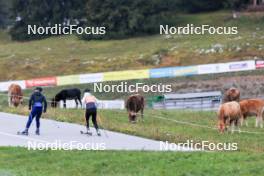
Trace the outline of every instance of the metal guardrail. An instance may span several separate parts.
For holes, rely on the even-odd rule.
[[[216,100],[208,101],[200,101],[194,102],[189,100],[179,101],[169,100],[171,101],[164,101],[160,103],[154,103],[153,106],[154,109],[181,109],[198,110],[202,110],[206,111],[211,110],[217,110],[221,103],[221,100],[215,101]]]
[[[164,96],[164,100],[156,103],[153,103],[153,108],[156,109],[181,109],[200,110],[216,110],[220,106],[222,98],[222,95],[220,91],[212,91],[208,92],[199,92],[195,93],[173,94],[165,94]]]

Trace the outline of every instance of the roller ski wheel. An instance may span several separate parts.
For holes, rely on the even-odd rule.
[[[80,131],[80,135],[81,134],[92,136],[92,132],[88,132]]]

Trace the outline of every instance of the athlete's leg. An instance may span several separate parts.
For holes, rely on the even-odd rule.
[[[39,135],[40,121],[40,120],[42,113],[42,107],[37,109],[36,118],[36,134]]]
[[[89,110],[87,108],[85,113],[86,123],[87,131],[89,131],[89,119],[91,114]]]
[[[37,109],[33,107],[31,112],[28,118],[27,124],[26,125],[26,129],[30,129],[29,128],[33,120],[36,115],[37,111],[35,110]]]
[[[92,115],[92,120],[93,124],[97,131],[98,128],[97,119],[97,117],[96,119],[97,115],[97,111],[96,110],[92,110],[94,111],[90,114]]]

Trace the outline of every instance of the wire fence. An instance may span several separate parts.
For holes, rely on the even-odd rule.
[[[144,117],[159,119],[159,120],[164,121],[170,122],[182,125],[190,126],[194,127],[207,129],[215,131],[219,129],[213,126],[206,125],[192,122],[178,120],[157,115],[153,114],[150,114],[144,113]],[[241,133],[254,134],[264,134],[263,132],[250,131],[240,130],[234,130]],[[115,110],[111,110],[114,112],[119,113],[125,116],[126,116],[129,114],[125,111]],[[9,95],[8,94],[0,93],[0,96],[5,96],[7,99]],[[56,113],[57,109],[56,108],[52,108],[53,113],[56,117]],[[26,99],[30,99],[30,97],[22,96],[21,97],[21,98]],[[106,129],[105,128],[101,120],[100,120],[101,122],[100,126],[101,124],[102,129]],[[138,113],[136,113],[137,116],[141,115]],[[53,101],[46,101],[50,103]],[[61,112],[61,110],[63,111],[65,109],[60,109]],[[101,111],[102,110],[99,110],[99,115]],[[107,133],[106,136],[108,136]]]
[[[158,119],[169,122],[171,122],[183,125],[196,127],[201,128],[213,130],[218,130],[218,128],[207,125],[200,124],[191,122],[183,121],[169,118],[163,117],[165,116],[160,116],[152,114],[144,114],[145,118],[146,117]],[[264,132],[247,131],[243,130],[233,130],[240,133],[257,134],[262,134],[263,136]],[[115,109],[115,112],[120,113],[126,113],[123,111],[116,111]],[[140,116],[140,113],[137,113],[138,116]]]

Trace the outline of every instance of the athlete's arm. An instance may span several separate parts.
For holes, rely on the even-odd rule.
[[[45,96],[43,96],[43,100],[44,106],[43,112],[45,113],[47,109],[47,102]]]
[[[29,110],[31,110],[33,98],[33,94],[32,94],[29,100]]]

